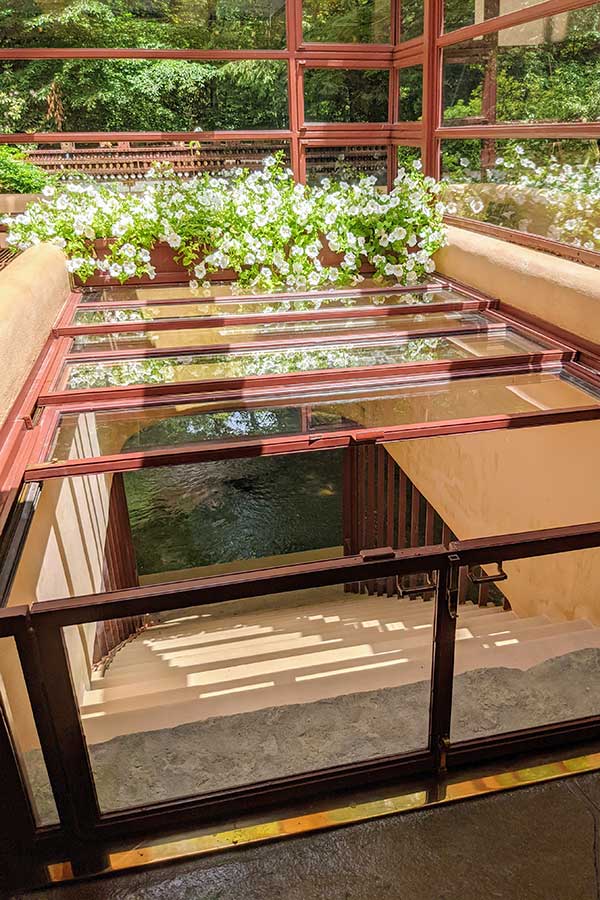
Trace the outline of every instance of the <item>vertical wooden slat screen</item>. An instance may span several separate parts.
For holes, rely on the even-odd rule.
[[[122,473],[113,474],[110,492],[107,528],[104,547],[103,590],[112,591],[138,586],[137,566],[129,519],[127,501]],[[97,622],[92,663],[96,664],[107,657],[122,643],[140,631],[144,623],[144,616],[133,617]]]

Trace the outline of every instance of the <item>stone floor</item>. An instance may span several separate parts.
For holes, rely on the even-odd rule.
[[[259,710],[153,731],[121,736],[89,747],[101,809],[105,812],[207,792],[330,766],[421,749],[426,746],[430,687],[428,680],[393,688],[342,695],[311,703]],[[551,659],[525,671],[507,668],[477,670],[458,675],[455,680],[452,737],[454,741],[502,733],[597,714],[600,702],[600,648],[589,648]],[[42,821],[52,821],[53,802],[38,752],[29,757],[29,771]]]
[[[600,900],[600,774],[595,773],[380,820],[282,842],[100,880],[31,893],[12,893],[13,900],[172,900],[377,900],[547,900]]]

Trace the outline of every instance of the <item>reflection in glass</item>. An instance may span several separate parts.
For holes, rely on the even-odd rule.
[[[48,458],[55,461],[155,449],[213,441],[233,441],[289,434],[381,427],[391,428],[397,425],[489,415],[522,413],[598,404],[598,397],[586,392],[584,386],[552,373],[530,373],[518,375],[436,381],[416,386],[395,384],[363,387],[347,385],[294,393],[293,399],[253,401],[252,407],[240,407],[236,401],[150,407],[62,414]]]
[[[281,60],[254,60],[197,63],[185,60],[97,59],[71,59],[59,61],[52,60],[5,62],[0,66],[0,90],[14,98],[14,102],[0,106],[0,130],[4,132],[51,131],[196,131],[222,129],[279,129],[288,127],[288,115],[286,62]],[[49,93],[54,102],[48,103]]]
[[[444,0],[444,28],[446,32],[484,21],[490,18],[534,6],[543,0],[486,0],[485,4],[477,0]]]
[[[358,3],[353,0],[339,0],[334,5],[317,0],[302,0],[302,37],[305,42],[352,43],[367,43],[384,44],[390,42],[390,0],[368,0]]]
[[[324,178],[352,183],[359,181],[363,175],[374,176],[378,185],[384,187],[387,183],[387,171],[388,155],[386,146],[337,146],[333,147],[306,147],[306,158],[307,180],[309,184],[318,184]]]
[[[400,307],[411,305],[464,301],[464,296],[448,290],[437,290],[420,293],[402,292],[385,295],[381,294],[354,296],[325,296],[296,299],[256,301],[250,300],[172,304],[160,305],[160,297],[156,301],[158,305],[123,307],[114,306],[110,309],[78,309],[73,318],[74,325],[89,325],[126,322],[149,322],[165,318],[205,318],[213,316],[234,316],[297,312],[320,312],[335,309],[345,309],[351,314],[353,310],[374,307]],[[141,299],[153,299],[146,294]],[[116,294],[116,299],[120,299],[121,294]],[[128,301],[127,295],[123,300]]]
[[[388,90],[389,74],[387,70],[379,69],[363,69],[307,68],[304,74],[304,95],[305,119],[309,122],[386,122],[388,117]]]
[[[110,334],[88,334],[75,337],[70,353],[137,348],[156,349],[248,343],[280,338],[284,339],[290,335],[309,336],[313,334],[323,337],[335,337],[344,332],[360,331],[381,333],[430,329],[468,329],[485,327],[491,323],[482,313],[458,312],[367,318],[280,322],[210,328],[129,332],[114,332]]]
[[[498,333],[469,335],[444,338],[437,337],[385,342],[324,345],[318,348],[242,351],[227,353],[132,359],[119,362],[68,363],[64,369],[67,390],[145,384],[160,384],[219,379],[236,379],[257,376],[281,375],[316,370],[395,365],[411,362],[514,355],[539,351],[541,347],[507,329],[505,336]]]
[[[600,250],[600,203],[598,187],[600,183],[600,153],[596,141],[536,139],[538,140],[512,140],[491,141],[467,140],[443,141],[442,160],[444,187],[443,196],[448,214],[462,216],[521,231],[536,234],[580,248],[596,251]]]
[[[590,92],[589,85],[596,82],[598,71],[598,49],[600,45],[600,3],[583,9],[570,11],[551,17],[511,27],[461,44],[453,45],[444,52],[444,123],[449,124],[492,124],[496,122],[571,121],[594,121],[600,119],[600,102],[595,92]]]

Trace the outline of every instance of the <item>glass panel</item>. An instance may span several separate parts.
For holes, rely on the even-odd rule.
[[[221,48],[234,49],[285,48],[285,4],[274,0],[255,0],[250,4],[241,0],[218,0],[208,3],[191,0],[180,0],[176,3],[138,3],[134,4],[96,3],[93,7],[83,6],[76,0],[54,0],[50,2],[26,3],[18,1],[3,4],[3,47],[60,47],[87,48],[91,47],[201,49]]]
[[[134,472],[66,477],[45,481],[19,564],[11,594],[17,599],[25,587],[36,601],[76,596],[163,582],[343,556],[342,449],[200,462],[195,464],[140,469]],[[94,433],[78,433],[77,438],[87,453],[94,451]],[[93,640],[87,648],[90,660],[94,652]],[[128,435],[123,427],[121,439],[125,442]]]
[[[480,313],[470,312],[449,312],[416,315],[350,319],[279,322],[249,325],[224,326],[220,328],[208,328],[130,332],[115,332],[111,334],[89,334],[76,337],[71,348],[71,353],[137,348],[152,349],[177,348],[194,346],[223,345],[253,342],[281,338],[296,334],[302,336],[316,334],[323,337],[334,337],[345,331],[396,332],[430,329],[462,329],[482,328],[490,325],[490,320]]]
[[[61,380],[66,376],[66,390],[141,384],[160,384],[287,374],[308,371],[369,366],[397,365],[402,363],[480,357],[509,356],[540,351],[541,347],[507,329],[506,334],[480,334],[451,337],[418,338],[399,341],[324,345],[316,348],[251,351],[239,351],[230,353],[177,356],[161,358],[132,359],[121,362],[95,362],[84,364],[73,363],[65,366]]]
[[[327,767],[423,749],[427,746],[434,610],[431,592],[411,597],[367,595],[366,583],[328,586],[181,610],[152,617],[152,623],[119,650],[105,673],[92,672],[90,687],[80,694],[80,710],[101,809],[106,812],[312,771]],[[77,666],[77,648],[71,643],[71,669]],[[427,586],[429,575],[414,576]],[[107,623],[93,623],[85,628],[99,629]]]
[[[452,291],[439,289],[422,293],[402,292],[387,295],[381,294],[352,296],[320,296],[297,299],[254,301],[250,300],[189,303],[136,307],[114,307],[110,309],[78,309],[73,318],[74,325],[118,324],[122,322],[150,322],[163,319],[229,317],[278,313],[279,314],[312,311],[326,312],[331,310],[344,309],[351,315],[354,310],[384,307],[393,309],[413,305],[464,302],[464,296]],[[140,292],[135,289],[130,290],[131,296]],[[150,296],[147,290],[141,299]],[[108,291],[108,299],[114,295]],[[127,295],[122,299],[127,302]],[[117,293],[119,299],[123,294]]]
[[[443,146],[443,178],[445,182],[443,195],[448,213],[543,236],[588,250],[600,251],[598,184],[600,173],[600,154],[596,141],[558,140],[521,140],[489,141],[444,141]]]
[[[445,32],[469,25],[479,23],[493,17],[532,7],[543,1],[541,0],[444,0],[445,26]]]
[[[40,743],[15,642],[12,637],[0,638],[0,703],[3,707],[24,778],[27,784],[37,827],[58,823],[58,816],[45,764],[40,747]]]
[[[404,167],[408,169],[412,168],[415,164],[421,162],[421,147],[400,146],[397,148],[398,168]]]
[[[318,0],[303,0],[302,6],[303,32],[304,42],[354,43],[369,43],[382,44],[390,42],[390,0],[364,0],[360,4],[351,0],[338,0],[335,5],[322,3]]]
[[[317,184],[324,178],[329,178],[337,181],[356,182],[364,175],[375,176],[377,184],[381,186],[387,186],[387,165],[388,155],[386,146],[338,146],[334,147],[306,147],[306,160],[307,180],[309,184]]]
[[[407,41],[422,35],[424,28],[424,0],[400,0],[400,12],[401,16],[400,25],[400,37],[401,41]]]
[[[359,386],[337,385],[335,389],[294,392],[287,402],[266,396],[241,409],[237,401],[156,406],[143,409],[129,409],[63,414],[47,458],[54,461],[131,452],[213,441],[233,441],[288,434],[381,427],[391,428],[397,425],[490,415],[520,413],[592,405],[599,402],[598,397],[585,391],[584,387],[556,374],[530,373],[518,375],[436,381],[418,385]]]
[[[145,285],[137,286],[125,285],[90,288],[83,288],[80,295],[81,303],[112,302],[149,302],[160,303],[166,299],[189,300],[198,300],[198,291],[190,289],[187,282],[172,286],[158,285]],[[260,302],[267,296],[270,302],[280,302],[283,296],[278,292],[253,291],[250,287],[240,288],[238,282],[220,282],[214,281],[201,291],[202,298],[211,298],[216,302],[235,299],[239,302],[249,301]],[[298,299],[321,300],[325,297],[347,299],[346,295],[332,288],[324,294],[317,290],[297,292],[291,291],[284,293],[283,302],[289,302]],[[389,288],[391,292],[397,285],[397,279],[389,278],[375,281],[371,278],[366,277],[361,283],[361,296],[366,296],[366,292],[370,289],[379,291],[383,288]],[[440,279],[430,276],[426,285],[418,285],[413,289],[417,291],[440,286]]]
[[[11,103],[0,103],[0,132],[38,131],[196,131],[223,129],[286,129],[288,121],[287,86],[287,63],[280,60],[253,60],[197,63],[184,60],[113,60],[71,59],[61,61],[49,60],[2,63],[0,67],[0,97],[9,96]]]
[[[548,18],[515,26],[462,44],[453,45],[444,52],[444,124],[486,124],[498,122],[543,121],[594,121],[600,119],[600,104],[595,93],[589,90],[589,85],[595,82],[598,51],[600,44],[600,3],[585,9],[573,10]]]
[[[600,549],[590,549],[535,558],[512,560],[502,566],[509,578],[486,589],[470,583],[466,569],[462,573],[456,650],[451,739],[455,741],[541,726],[600,714],[600,604],[598,600],[598,586],[600,579]],[[495,564],[475,569],[475,577],[497,573]]]
[[[304,91],[305,121],[310,122],[386,122],[388,118],[388,92],[389,74],[387,70],[320,68],[307,68],[304,73]]]
[[[423,100],[423,66],[410,66],[399,70],[400,99],[399,110],[399,121],[407,121],[409,122],[418,121],[422,118]]]

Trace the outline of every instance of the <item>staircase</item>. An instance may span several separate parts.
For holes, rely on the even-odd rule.
[[[399,686],[429,679],[431,667],[434,603],[420,598],[379,597],[344,593],[340,586],[287,594],[284,607],[281,595],[260,598],[261,609],[231,612],[201,607],[170,615],[122,647],[105,673],[95,673],[82,701],[82,717],[88,741],[95,744],[119,735],[168,728],[213,717],[296,703],[307,703],[344,694]],[[600,630],[585,620],[552,622],[545,616],[521,618],[497,606],[478,607],[468,602],[460,607],[457,629],[456,673],[501,666],[526,670],[543,661],[575,650],[600,646]]]

